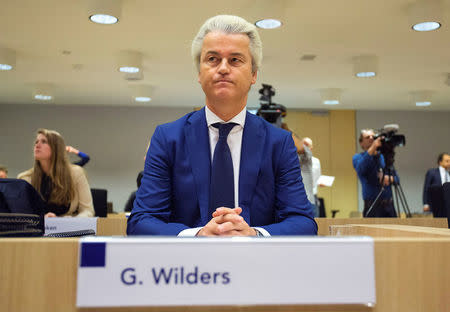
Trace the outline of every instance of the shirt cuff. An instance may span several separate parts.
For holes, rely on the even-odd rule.
[[[177,236],[180,237],[195,237],[197,234],[202,228],[203,227],[198,227],[196,228],[189,228],[181,231]]]
[[[257,230],[265,237],[269,237],[271,236],[269,232],[263,228],[259,227],[252,227]]]

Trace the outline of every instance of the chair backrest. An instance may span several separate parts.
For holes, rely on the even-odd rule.
[[[95,216],[100,217],[106,217],[107,215],[107,190],[105,189],[101,189],[91,188],[91,191],[93,202],[95,212]]]
[[[431,209],[434,217],[446,217],[447,213],[445,211],[444,206],[443,187],[440,185],[431,185],[428,190],[430,199],[430,201]]]
[[[448,223],[448,227],[450,230],[450,182],[447,182],[443,184],[443,192],[444,200],[447,216]]]
[[[321,217],[325,218],[326,216],[326,212],[325,207],[324,198],[318,198],[319,205],[318,209],[319,207],[319,217]]]
[[[0,179],[0,236],[42,236],[44,233],[44,219],[45,203],[35,189],[27,181],[16,179]]]

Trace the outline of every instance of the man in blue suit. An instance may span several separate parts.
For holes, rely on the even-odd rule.
[[[192,54],[199,73],[198,80],[206,96],[206,106],[201,110],[190,113],[176,121],[156,127],[147,155],[141,187],[137,192],[133,210],[128,220],[127,235],[227,236],[313,235],[317,233],[317,226],[313,218],[313,212],[302,183],[299,163],[291,134],[270,124],[246,111],[247,98],[251,85],[255,83],[262,58],[262,45],[255,27],[240,17],[223,15],[210,18],[200,29],[192,44]]]
[[[450,155],[447,153],[441,153],[438,157],[438,167],[436,168],[429,169],[426,174],[423,191],[423,198],[424,212],[430,212],[432,209],[430,202],[430,195],[429,191],[430,187],[435,186],[440,186],[446,182],[450,182],[450,178],[449,174],[450,168]]]

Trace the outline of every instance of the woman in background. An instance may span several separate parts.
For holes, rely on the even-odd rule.
[[[70,164],[66,151],[66,146],[62,137],[58,132],[52,130],[40,129],[39,128],[34,146],[34,158],[35,160],[33,168],[19,174],[17,178],[25,180],[31,184],[40,194],[47,204],[46,217],[67,216],[73,216],[94,217],[94,210],[90,188],[86,177],[82,168],[78,166]]]

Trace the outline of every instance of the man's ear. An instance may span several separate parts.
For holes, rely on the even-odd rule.
[[[252,80],[251,84],[255,84],[257,79],[257,72],[256,70],[253,74],[252,72]]]

